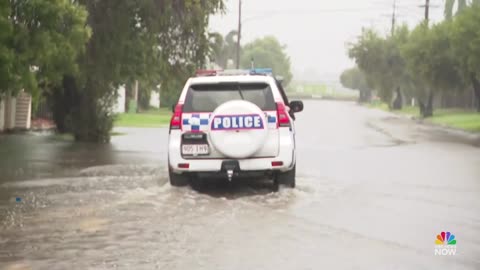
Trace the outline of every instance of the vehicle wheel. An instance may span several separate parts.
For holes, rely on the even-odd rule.
[[[278,177],[279,183],[287,186],[293,188],[295,188],[296,184],[296,165],[294,165],[294,166],[290,171],[278,173]]]
[[[189,183],[189,177],[183,174],[177,174],[173,173],[169,168],[169,179],[171,186],[178,187],[187,186]]]

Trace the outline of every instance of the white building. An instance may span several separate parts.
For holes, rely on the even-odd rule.
[[[117,99],[115,104],[114,105],[113,112],[116,113],[124,113],[125,111],[126,93],[125,85],[121,85],[117,90]]]
[[[113,112],[116,113],[125,113],[126,92],[126,89],[124,84],[117,89],[117,99],[115,104],[114,105]],[[152,107],[156,108],[160,108],[160,94],[158,91],[152,90],[149,105]]]
[[[0,97],[0,132],[10,130],[25,130],[30,129],[31,124],[32,100],[31,95],[22,90],[16,97],[13,97],[8,95]]]

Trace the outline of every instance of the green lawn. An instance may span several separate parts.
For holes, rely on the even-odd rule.
[[[426,121],[432,123],[446,126],[473,132],[480,132],[480,113],[472,111],[468,111],[463,109],[435,109],[433,113],[433,117],[425,119]],[[392,111],[395,113],[417,117],[421,116],[420,115],[418,107],[405,106],[402,110],[396,111]],[[389,111],[388,105],[384,103],[376,103],[367,105],[368,107],[373,108]]]
[[[468,111],[450,110],[441,110],[437,111],[434,111],[434,116],[427,120],[433,123],[447,126],[474,132],[480,132],[480,113],[472,112]]]
[[[389,110],[388,104],[381,102],[373,102],[366,105],[369,108],[378,109],[386,111],[390,111]]]
[[[114,125],[117,127],[131,127],[148,128],[163,127],[168,125],[170,121],[172,113],[169,109],[163,108],[159,110],[154,110],[141,113],[133,114],[124,113],[118,115]]]

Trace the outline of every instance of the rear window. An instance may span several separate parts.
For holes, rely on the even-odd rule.
[[[212,112],[219,106],[227,101],[236,100],[245,100],[254,103],[261,109],[265,111],[271,111],[276,110],[276,107],[270,86],[264,83],[221,83],[219,84],[204,84],[192,85],[188,91],[183,109],[184,112]]]

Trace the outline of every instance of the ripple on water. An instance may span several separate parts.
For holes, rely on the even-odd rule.
[[[261,224],[259,217],[266,216],[274,221],[275,213],[281,217],[287,215],[290,208],[309,202],[315,193],[320,192],[316,185],[316,179],[300,176],[297,189],[282,187],[279,192],[271,192],[271,183],[243,183],[207,185],[199,190],[188,187],[182,188],[173,188],[169,185],[164,168],[146,165],[90,167],[72,178],[50,179],[8,183],[0,188],[19,189],[25,206],[37,201],[37,206],[20,209],[12,204],[8,206],[13,226],[4,226],[4,230],[0,232],[0,237],[17,244],[7,248],[16,254],[35,259],[39,268],[53,264],[59,267],[61,262],[79,262],[80,257],[91,263],[106,262],[95,265],[108,268],[114,264],[121,268],[128,269],[127,265],[132,265],[141,261],[145,262],[146,270],[154,261],[161,267],[170,268],[180,257],[192,255],[203,260],[206,254],[202,251],[208,249],[206,238],[210,237],[221,245],[227,245],[229,237],[235,239],[232,233],[244,233],[251,234],[260,228],[246,224],[246,220],[259,220],[255,223]],[[20,248],[26,245],[35,245],[35,249]],[[218,233],[226,234],[227,239],[217,237]],[[5,243],[0,243],[0,248],[6,248]],[[191,243],[196,243],[196,247],[190,247]],[[235,232],[230,232],[228,228],[233,228]],[[45,258],[51,260],[41,262]],[[97,247],[94,252],[91,247]]]

